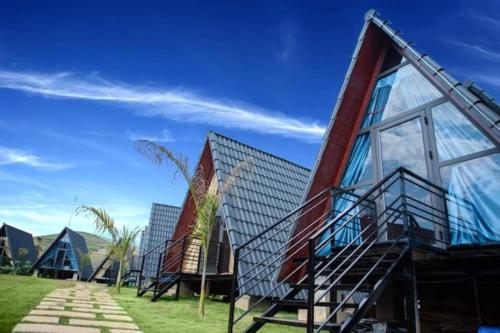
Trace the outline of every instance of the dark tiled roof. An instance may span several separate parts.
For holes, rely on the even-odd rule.
[[[233,249],[250,239],[297,207],[300,202],[307,183],[310,172],[309,170],[296,164],[236,141],[216,133],[211,132],[208,137],[215,170],[220,186],[238,163],[250,158],[252,166],[251,170],[243,170],[238,176],[231,190],[222,199],[222,211],[230,242]],[[256,263],[271,263],[282,251],[277,250],[287,241],[291,230],[286,228],[275,236],[275,241],[266,243],[265,247],[256,251],[242,260],[239,267],[240,286],[245,280],[240,277],[254,267]],[[254,295],[264,295],[271,289],[275,277],[271,275],[269,280],[259,284],[250,290],[243,289],[244,293]],[[275,269],[280,263],[280,259],[270,266]],[[275,295],[279,295],[284,289],[276,291]],[[272,252],[276,254],[266,259]],[[251,286],[255,282],[251,282],[247,286]]]
[[[180,207],[157,203],[153,203],[151,210],[149,223],[147,227],[147,232],[143,233],[143,237],[141,240],[141,248],[142,254],[146,253],[159,245],[166,240],[171,239],[175,230],[179,217],[181,211]],[[144,275],[147,277],[151,277],[155,275],[157,270],[159,255],[158,251],[154,251],[146,257],[144,268]]]
[[[37,255],[32,235],[29,233],[4,223],[0,229],[0,234],[5,234],[8,239],[10,250],[12,257],[13,262],[19,260],[18,256],[19,254],[19,249],[23,248],[28,250],[28,255],[23,259],[31,262],[29,263],[33,263],[37,260]]]
[[[86,241],[84,237],[76,232],[68,228],[66,228],[68,235],[76,257],[80,275],[83,280],[87,280],[93,272],[93,268],[90,260],[87,260],[84,267],[80,267],[81,261],[82,256],[89,253]]]

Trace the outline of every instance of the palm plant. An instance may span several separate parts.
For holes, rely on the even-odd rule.
[[[110,253],[110,257],[119,261],[119,267],[117,279],[114,287],[119,294],[120,292],[121,281],[126,257],[132,246],[141,228],[130,229],[126,226],[124,226],[119,230],[114,220],[104,209],[88,206],[80,206],[78,209],[78,214],[82,213],[94,219],[94,224],[97,232],[103,234],[107,234],[111,237]]]
[[[136,140],[135,145],[137,151],[159,165],[167,162],[173,164],[177,170],[187,182],[189,191],[193,200],[196,219],[191,231],[194,238],[198,239],[203,253],[201,284],[199,303],[199,312],[200,316],[205,316],[206,276],[208,261],[208,251],[213,229],[217,220],[217,212],[221,203],[221,199],[230,189],[243,169],[250,169],[252,165],[252,159],[245,159],[232,169],[230,175],[226,178],[221,187],[210,187],[210,181],[207,181],[202,168],[200,168],[191,175],[189,164],[187,158],[182,155],[178,155],[167,148],[154,142],[147,140]]]

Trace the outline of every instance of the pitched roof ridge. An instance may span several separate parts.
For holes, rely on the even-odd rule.
[[[174,205],[169,204],[165,204],[156,202],[152,202],[153,205],[157,205],[165,207],[180,209],[182,208],[182,207]]]
[[[310,172],[311,170],[297,163],[288,160],[284,158],[255,147],[251,146],[250,145],[229,137],[225,135],[218,133],[214,131],[209,131],[208,137],[210,138],[211,134],[226,139],[243,146],[268,156],[282,161],[300,168],[306,171]]]

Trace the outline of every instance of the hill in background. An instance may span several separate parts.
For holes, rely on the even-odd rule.
[[[94,268],[103,260],[107,253],[110,243],[111,242],[100,236],[91,233],[76,231],[85,238],[89,252],[91,261]],[[45,251],[58,235],[59,234],[51,234],[49,235],[35,236],[34,239],[35,245],[41,249],[41,252]]]

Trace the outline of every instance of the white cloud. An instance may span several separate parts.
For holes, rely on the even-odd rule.
[[[27,151],[0,146],[0,165],[18,164],[22,164],[33,167],[45,170],[52,171],[62,170],[71,168],[75,165],[68,163],[50,162],[39,156],[33,154]]]
[[[0,221],[7,223],[30,232],[35,235],[39,235],[59,232],[63,227],[68,226],[76,231],[96,232],[92,220],[83,215],[75,215],[74,210],[75,206],[67,204],[53,204],[41,203],[39,204],[0,205]],[[126,225],[132,228],[138,226],[140,227],[148,221],[149,209],[128,203],[128,205],[94,205],[98,207],[105,207],[108,213],[116,219],[118,227]]]
[[[476,20],[481,21],[494,25],[500,26],[500,18],[497,18],[490,16],[478,13],[471,13],[467,16],[470,18]]]
[[[143,116],[156,116],[181,121],[210,124],[223,127],[244,129],[264,133],[296,138],[310,142],[318,142],[322,138],[325,128],[317,123],[304,121],[268,111],[252,105],[223,99],[207,98],[192,92],[180,89],[167,89],[137,86],[115,83],[99,78],[94,75],[87,77],[78,77],[71,73],[63,73],[47,74],[5,71],[0,71],[0,87],[17,90],[48,97],[57,98],[79,99],[103,102],[116,103],[133,107],[135,112]]]
[[[496,50],[491,49],[486,46],[472,43],[470,42],[454,40],[448,40],[448,43],[450,43],[466,49],[467,50],[472,51],[477,54],[483,57],[484,58],[495,61],[500,61],[500,52]]]
[[[140,134],[132,132],[129,132],[129,139],[132,141],[141,140],[147,140],[155,142],[172,142],[176,141],[175,137],[174,136],[168,129],[164,129],[159,135],[144,134]]]

